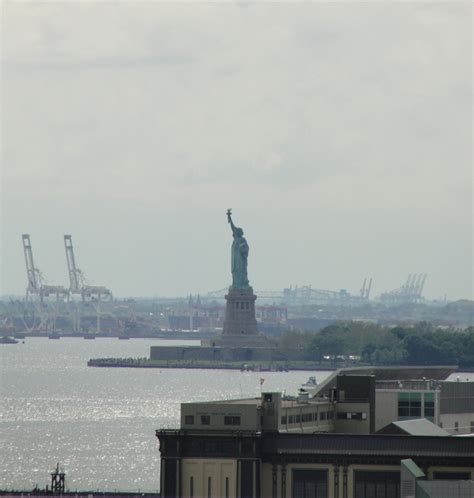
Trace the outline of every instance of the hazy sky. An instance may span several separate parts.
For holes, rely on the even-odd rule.
[[[68,284],[62,234],[72,233],[78,265],[93,284],[109,286],[116,296],[179,295],[216,290],[229,285],[231,233],[224,213],[232,206],[236,224],[243,227],[250,246],[249,277],[255,289],[278,290],[293,284],[310,284],[315,288],[358,291],[365,276],[374,276],[374,294],[399,287],[410,272],[427,272],[426,297],[472,297],[473,278],[472,171],[472,2],[365,2],[199,3],[62,1],[2,2],[2,293],[23,293],[27,283],[20,234],[30,233],[36,262],[50,283]]]

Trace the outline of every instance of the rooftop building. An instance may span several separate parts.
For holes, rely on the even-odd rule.
[[[451,437],[457,431],[439,428],[444,417],[462,417],[474,421],[474,411],[468,412],[474,393],[474,383],[445,381],[453,369],[448,367],[434,368],[346,369],[335,372],[320,385],[300,390],[297,396],[292,397],[276,392],[265,392],[258,398],[181,404],[180,431],[157,431],[162,459],[162,491],[166,497],[249,498],[398,498],[400,494],[400,461],[412,457],[429,478],[450,472],[467,480],[474,480],[474,438]]]

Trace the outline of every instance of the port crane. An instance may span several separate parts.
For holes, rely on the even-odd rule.
[[[22,234],[22,241],[28,282],[26,292],[26,298],[25,302],[27,306],[29,302],[34,303],[40,319],[40,324],[35,328],[42,330],[49,328],[48,325],[51,325],[54,331],[58,312],[59,302],[69,300],[69,292],[64,286],[56,285],[50,285],[46,283],[42,273],[35,265],[30,236],[29,234]],[[52,296],[55,297],[54,313],[48,313],[47,306],[45,299]]]
[[[389,292],[384,293],[380,296],[381,302],[394,303],[408,303],[419,302],[423,300],[422,294],[427,277],[427,273],[422,273],[418,274],[410,272],[404,285],[399,288]]]
[[[64,236],[64,243],[70,284],[69,291],[71,295],[80,295],[82,303],[89,302],[93,304],[97,317],[96,331],[100,334],[101,324],[100,326],[101,312],[101,302],[105,300],[112,301],[113,297],[112,293],[107,287],[103,286],[89,285],[83,272],[77,266],[72,240],[72,236],[68,234]],[[76,331],[80,331],[80,314],[78,308],[76,308],[75,327]]]
[[[360,299],[368,301],[369,299],[370,293],[372,286],[373,278],[368,279],[367,276],[364,280],[363,285],[360,291]]]
[[[105,298],[111,300],[113,296],[111,291],[104,286],[88,285],[87,281],[83,272],[77,267],[71,235],[64,235],[64,240],[70,286],[68,291],[72,294],[80,294],[83,301],[89,299],[101,301]]]

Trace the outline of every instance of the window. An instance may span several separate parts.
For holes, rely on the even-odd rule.
[[[354,498],[398,498],[400,495],[400,473],[396,472],[387,472],[375,471],[371,472],[359,471],[354,472],[355,489]]]
[[[201,418],[201,425],[210,425],[210,416],[206,415],[202,415]]]
[[[424,417],[432,421],[434,420],[435,412],[435,406],[434,393],[424,393]]]
[[[227,476],[225,479],[225,498],[229,498],[229,479]]]
[[[292,415],[291,414],[288,418],[288,420],[289,424],[295,423],[294,422],[294,416]]]
[[[192,475],[190,478],[190,494],[189,492],[190,498],[194,498],[194,480]]]
[[[295,416],[295,423],[300,423],[301,421],[301,416],[302,415],[298,414],[296,415]]]
[[[323,470],[295,470],[293,472],[293,491],[292,496],[295,498],[326,498],[328,495],[328,480],[327,471]]]
[[[455,432],[458,432],[459,430],[459,423],[457,422],[454,423],[454,428]]]
[[[320,411],[320,418],[321,422],[322,420],[326,420],[327,418],[327,413],[326,411],[322,411],[321,413]]]
[[[301,420],[303,421],[301,422],[311,422],[312,420],[312,414],[310,413],[305,413],[307,414],[302,414]]]
[[[208,477],[208,498],[212,498],[212,484],[211,477]]]
[[[314,413],[314,421],[318,421],[318,413],[316,413],[318,412]]]
[[[470,472],[460,472],[452,471],[454,472],[446,471],[442,471],[440,472],[434,472],[434,479],[439,480],[469,480],[471,479]]]
[[[398,418],[408,418],[421,417],[421,393],[413,392],[400,392],[398,395]]]
[[[366,413],[358,412],[337,412],[337,419],[339,420],[343,420],[347,419],[352,420],[365,420],[367,417]]]
[[[330,420],[334,419],[334,411],[328,411],[327,418]]]
[[[241,417],[239,416],[224,416],[224,425],[234,425],[232,426],[240,425],[241,423]]]
[[[185,418],[185,424],[188,425],[193,425],[194,423],[194,416],[192,415],[186,415]]]
[[[286,425],[287,423],[287,416],[282,416],[281,419],[281,423],[282,425]]]

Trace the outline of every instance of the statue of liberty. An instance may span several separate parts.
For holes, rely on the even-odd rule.
[[[232,214],[231,209],[227,209],[227,214],[228,222],[231,227],[234,239],[232,244],[231,257],[232,285],[233,289],[250,289],[247,272],[247,263],[249,248],[247,241],[243,236],[243,229],[235,226],[231,217]]]

